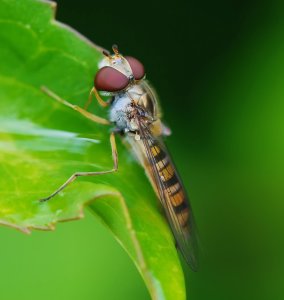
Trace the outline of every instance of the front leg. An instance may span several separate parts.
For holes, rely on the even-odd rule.
[[[94,95],[96,99],[100,106],[105,107],[109,106],[110,105],[110,101],[106,101],[106,102],[101,98],[98,92],[95,87],[93,87],[90,92],[88,100],[84,107],[85,110],[87,110],[92,101]]]
[[[95,115],[76,105],[74,105],[71,103],[63,99],[59,96],[44,86],[42,86],[41,89],[43,92],[55,100],[66,106],[67,106],[78,112],[85,117],[96,123],[102,124],[105,125],[110,125],[110,123],[108,120]]]

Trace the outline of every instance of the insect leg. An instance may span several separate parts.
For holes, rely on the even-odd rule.
[[[64,105],[69,107],[76,111],[77,111],[85,117],[95,122],[100,124],[109,125],[110,123],[108,120],[95,115],[76,105],[74,105],[67,101],[63,99],[53,92],[46,87],[42,85],[41,89],[42,91],[55,100],[59,102]]]
[[[64,189],[70,184],[77,178],[83,176],[95,176],[112,173],[117,171],[118,169],[118,157],[115,139],[115,134],[111,133],[110,137],[110,141],[112,153],[113,163],[113,167],[111,170],[95,172],[77,172],[75,173],[64,183],[55,191],[52,194],[45,198],[39,200],[40,202],[44,202],[49,200],[55,196]]]
[[[107,102],[102,99],[99,94],[95,87],[93,87],[90,92],[88,100],[84,107],[86,109],[88,108],[92,101],[93,96],[97,97],[96,98],[98,103],[103,107],[107,107],[109,104],[108,100]]]

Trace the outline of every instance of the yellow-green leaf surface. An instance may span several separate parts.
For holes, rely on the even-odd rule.
[[[161,211],[154,193],[142,169],[137,163],[118,136],[119,170],[116,174],[110,174],[93,178],[80,178],[57,196],[48,202],[40,204],[38,200],[47,196],[57,188],[75,171],[101,171],[111,169],[113,164],[109,142],[110,128],[93,123],[72,110],[56,102],[41,91],[40,87],[44,85],[62,97],[73,103],[83,106],[87,98],[98,63],[102,56],[100,49],[66,26],[54,21],[55,3],[26,0],[0,0],[0,186],[0,223],[29,233],[33,229],[49,230],[54,229],[57,222],[83,217],[83,209],[86,204],[111,231],[133,260],[142,276],[153,299],[185,299],[184,278],[172,236]],[[106,116],[106,112],[92,104],[91,111]],[[93,30],[104,30],[98,27]]]

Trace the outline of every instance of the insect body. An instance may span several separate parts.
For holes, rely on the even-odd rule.
[[[114,55],[110,55],[108,52],[104,51],[105,57],[101,63],[100,68],[96,75],[93,90],[92,88],[90,96],[95,95],[99,103],[103,106],[109,106],[109,121],[92,114],[87,111],[68,102],[60,98],[49,90],[43,87],[45,92],[60,102],[78,111],[86,117],[96,122],[104,124],[113,123],[115,126],[115,132],[122,133],[127,143],[129,143],[141,164],[144,168],[157,195],[161,203],[178,247],[186,260],[194,271],[197,267],[196,251],[197,243],[192,212],[185,190],[169,155],[163,143],[162,136],[168,133],[160,119],[161,115],[156,95],[152,88],[145,79],[145,72],[142,63],[132,57],[122,56],[118,51],[117,46],[113,46]],[[114,136],[112,132],[111,139],[112,150],[114,161],[114,166],[112,170],[101,172],[81,172],[73,174],[61,187],[48,197],[40,201],[46,201],[53,197],[79,176],[91,176],[113,172],[118,169],[118,162]],[[111,96],[110,102],[104,102],[100,96],[98,91]],[[91,103],[90,97],[86,107]]]

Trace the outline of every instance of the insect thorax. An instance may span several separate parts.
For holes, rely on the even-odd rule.
[[[141,109],[141,113],[145,114],[144,116],[150,119],[155,119],[157,115],[157,109],[156,100],[154,95],[146,82],[142,82],[132,86],[127,90],[122,92],[115,95],[109,112],[109,120],[115,124],[117,129],[121,131],[128,132],[135,132],[139,130],[137,122],[134,117],[133,119],[133,114],[135,109],[132,104],[133,102],[138,105]]]

